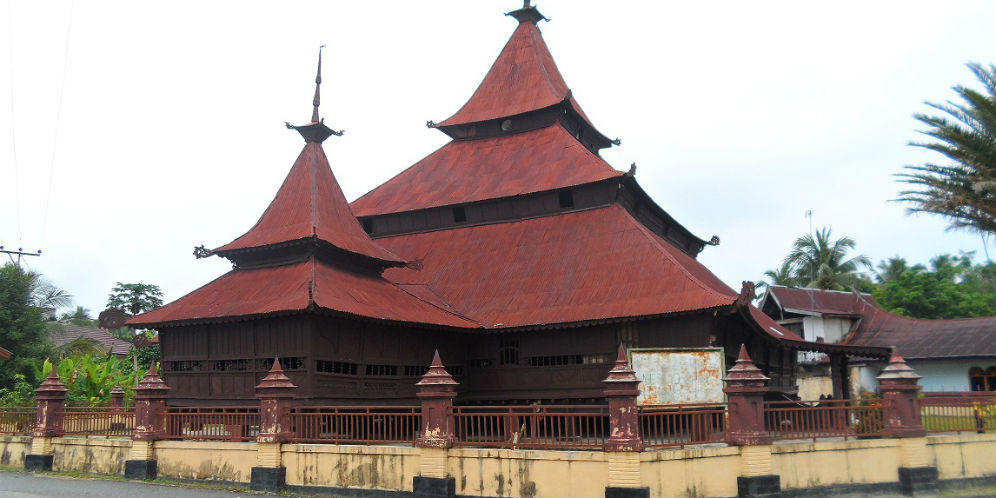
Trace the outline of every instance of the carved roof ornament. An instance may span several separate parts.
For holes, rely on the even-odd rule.
[[[326,45],[321,45],[319,49],[317,72],[315,81],[316,87],[313,102],[313,110],[310,124],[302,126],[296,126],[285,121],[286,128],[297,130],[307,142],[314,142],[321,143],[331,135],[340,136],[344,135],[344,130],[333,130],[325,125],[323,119],[319,117],[321,74],[322,50]]]
[[[734,304],[737,307],[745,308],[750,306],[751,302],[756,299],[754,283],[749,281],[742,281],[742,288],[739,295]],[[716,237],[716,242],[718,245],[718,237]]]

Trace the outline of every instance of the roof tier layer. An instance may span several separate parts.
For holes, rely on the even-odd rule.
[[[600,208],[518,221],[396,236],[378,239],[379,243],[404,257],[424,260],[424,269],[395,268],[386,270],[385,277],[399,284],[421,284],[462,314],[488,328],[520,327],[647,316],[716,308],[733,304],[738,295],[699,263],[649,231],[617,203]]]
[[[537,26],[532,22],[525,21],[519,24],[485,77],[472,96],[456,114],[437,125],[441,127],[478,122],[507,117],[552,106],[568,99],[573,107],[584,120],[588,119],[570,94],[570,90],[558,69]]]
[[[477,328],[478,324],[457,315],[442,304],[431,304],[378,276],[334,267],[312,259],[301,263],[257,269],[234,270],[162,308],[139,315],[127,323],[132,326],[150,326],[169,323],[183,323],[265,315],[273,313],[306,311],[317,308],[367,318],[464,328]]]
[[[390,263],[402,263],[398,257],[374,243],[364,231],[353,214],[332,172],[320,142],[308,142],[298,157],[276,195],[257,223],[245,234],[232,242],[216,249],[215,253],[258,247],[307,238],[314,237],[347,251]]]
[[[453,141],[423,159],[388,181],[353,202],[352,209],[357,216],[367,216],[429,208],[544,191],[579,185],[623,175],[589,150],[568,133],[560,124],[555,123],[547,127],[517,134],[476,140]]]

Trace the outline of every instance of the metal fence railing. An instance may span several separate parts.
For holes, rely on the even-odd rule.
[[[36,407],[4,407],[0,409],[0,434],[23,435],[30,435],[35,425],[36,417]]]
[[[105,407],[65,407],[63,414],[63,424],[64,434],[69,435],[98,436],[114,436],[129,437],[133,434],[135,426],[135,414],[133,409],[128,409]]]
[[[964,431],[979,432],[989,432],[996,431],[996,403],[991,398],[971,397],[939,396],[935,397],[926,397],[920,400],[921,414],[921,420],[926,431],[931,433]]]
[[[166,435],[168,439],[201,440],[249,441],[256,439],[259,433],[260,417],[257,408],[183,408],[171,407],[167,412],[165,422]]]
[[[881,434],[884,427],[882,400],[875,398],[851,400],[827,400],[811,402],[797,401],[777,401],[764,403],[765,428],[773,439],[814,439],[822,437],[855,437],[877,435]]]
[[[640,427],[645,446],[649,448],[657,447],[680,446],[723,442],[725,438],[727,411],[723,404],[709,404],[707,405],[681,405],[642,407],[640,414]]]
[[[300,442],[342,444],[384,444],[413,443],[417,437],[421,426],[421,407],[300,407],[292,409],[291,419],[294,436],[293,440]]]
[[[559,449],[589,449],[600,448],[608,435],[609,424],[607,407],[602,405],[561,405],[539,406],[521,406],[455,407],[453,411],[457,445],[466,446]]]

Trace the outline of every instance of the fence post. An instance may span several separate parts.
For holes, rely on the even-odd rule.
[[[416,385],[418,389],[417,396],[421,401],[421,435],[414,442],[421,452],[420,475],[413,478],[413,489],[415,497],[444,497],[451,498],[455,496],[455,478],[447,476],[447,451],[455,443],[453,409],[453,399],[456,395],[455,388],[458,384],[445,369],[436,349],[430,368]]]
[[[616,361],[607,378],[602,381],[605,385],[604,392],[608,404],[609,422],[609,438],[603,443],[603,450],[607,452],[608,466],[608,485],[605,489],[605,498],[649,498],[649,487],[641,487],[642,479],[640,471],[640,453],[644,447],[640,429],[639,410],[637,403],[639,380],[628,362],[625,347],[620,344]]]
[[[119,382],[112,390],[110,394],[110,403],[111,413],[117,415],[122,412],[123,404],[125,393]]]
[[[921,494],[937,494],[938,469],[928,465],[926,433],[921,421],[920,402],[918,396],[921,386],[917,385],[920,376],[908,366],[900,355],[894,352],[888,364],[876,378],[879,383],[878,391],[882,397],[885,422],[885,433],[892,437],[900,438],[900,458],[899,477],[901,492],[910,496]]]
[[[736,363],[728,372],[724,379],[725,385],[724,391],[728,396],[727,444],[741,446],[741,475],[737,477],[739,497],[774,496],[780,494],[780,476],[772,473],[771,460],[771,439],[765,427],[764,414],[764,396],[767,391],[766,383],[768,379],[754,364],[747,352],[745,345],[742,345]]]
[[[256,396],[260,401],[259,413],[260,417],[259,433],[257,437],[257,465],[251,468],[250,488],[255,490],[274,491],[282,490],[286,483],[286,467],[282,466],[281,445],[293,436],[290,411],[293,398],[297,387],[280,367],[279,359],[275,358],[272,366],[269,372],[256,387]]]
[[[125,463],[125,478],[142,480],[155,478],[157,474],[157,464],[154,453],[154,441],[165,438],[166,397],[170,388],[157,374],[156,364],[154,362],[146,375],[134,389],[135,395],[135,429],[132,439],[132,447],[128,459]]]
[[[53,450],[52,439],[63,435],[63,426],[66,394],[67,390],[60,380],[54,366],[52,371],[36,390],[36,424],[32,433],[33,437],[29,454],[25,455],[24,460],[25,469],[29,471],[51,471],[53,463]]]

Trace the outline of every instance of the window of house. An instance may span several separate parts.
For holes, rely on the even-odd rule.
[[[316,360],[316,371],[318,372],[339,374],[346,375],[357,375],[358,365],[354,363],[343,362],[323,360]]]
[[[454,222],[461,223],[467,220],[465,208],[463,207],[455,207],[452,209],[453,213]]]
[[[492,363],[490,359],[472,359],[468,361],[468,367],[477,369],[490,367]]]
[[[372,219],[367,218],[361,220],[362,226],[365,232],[369,234],[373,233],[373,223]]]
[[[558,191],[559,203],[560,208],[569,208],[574,206],[573,192],[570,190],[563,190],[559,192]]]
[[[409,377],[420,377],[429,371],[429,366],[418,366],[406,365],[404,368],[404,376]]]
[[[249,361],[245,359],[235,359],[233,360],[219,360],[215,362],[215,371],[244,371],[248,369]]]
[[[499,365],[515,365],[519,364],[519,341],[515,338],[501,338],[499,345]]]
[[[365,375],[370,376],[397,376],[397,366],[391,365],[382,365],[368,364],[365,368]]]
[[[996,366],[984,370],[980,367],[972,367],[969,372],[970,388],[973,391],[996,391]]]

